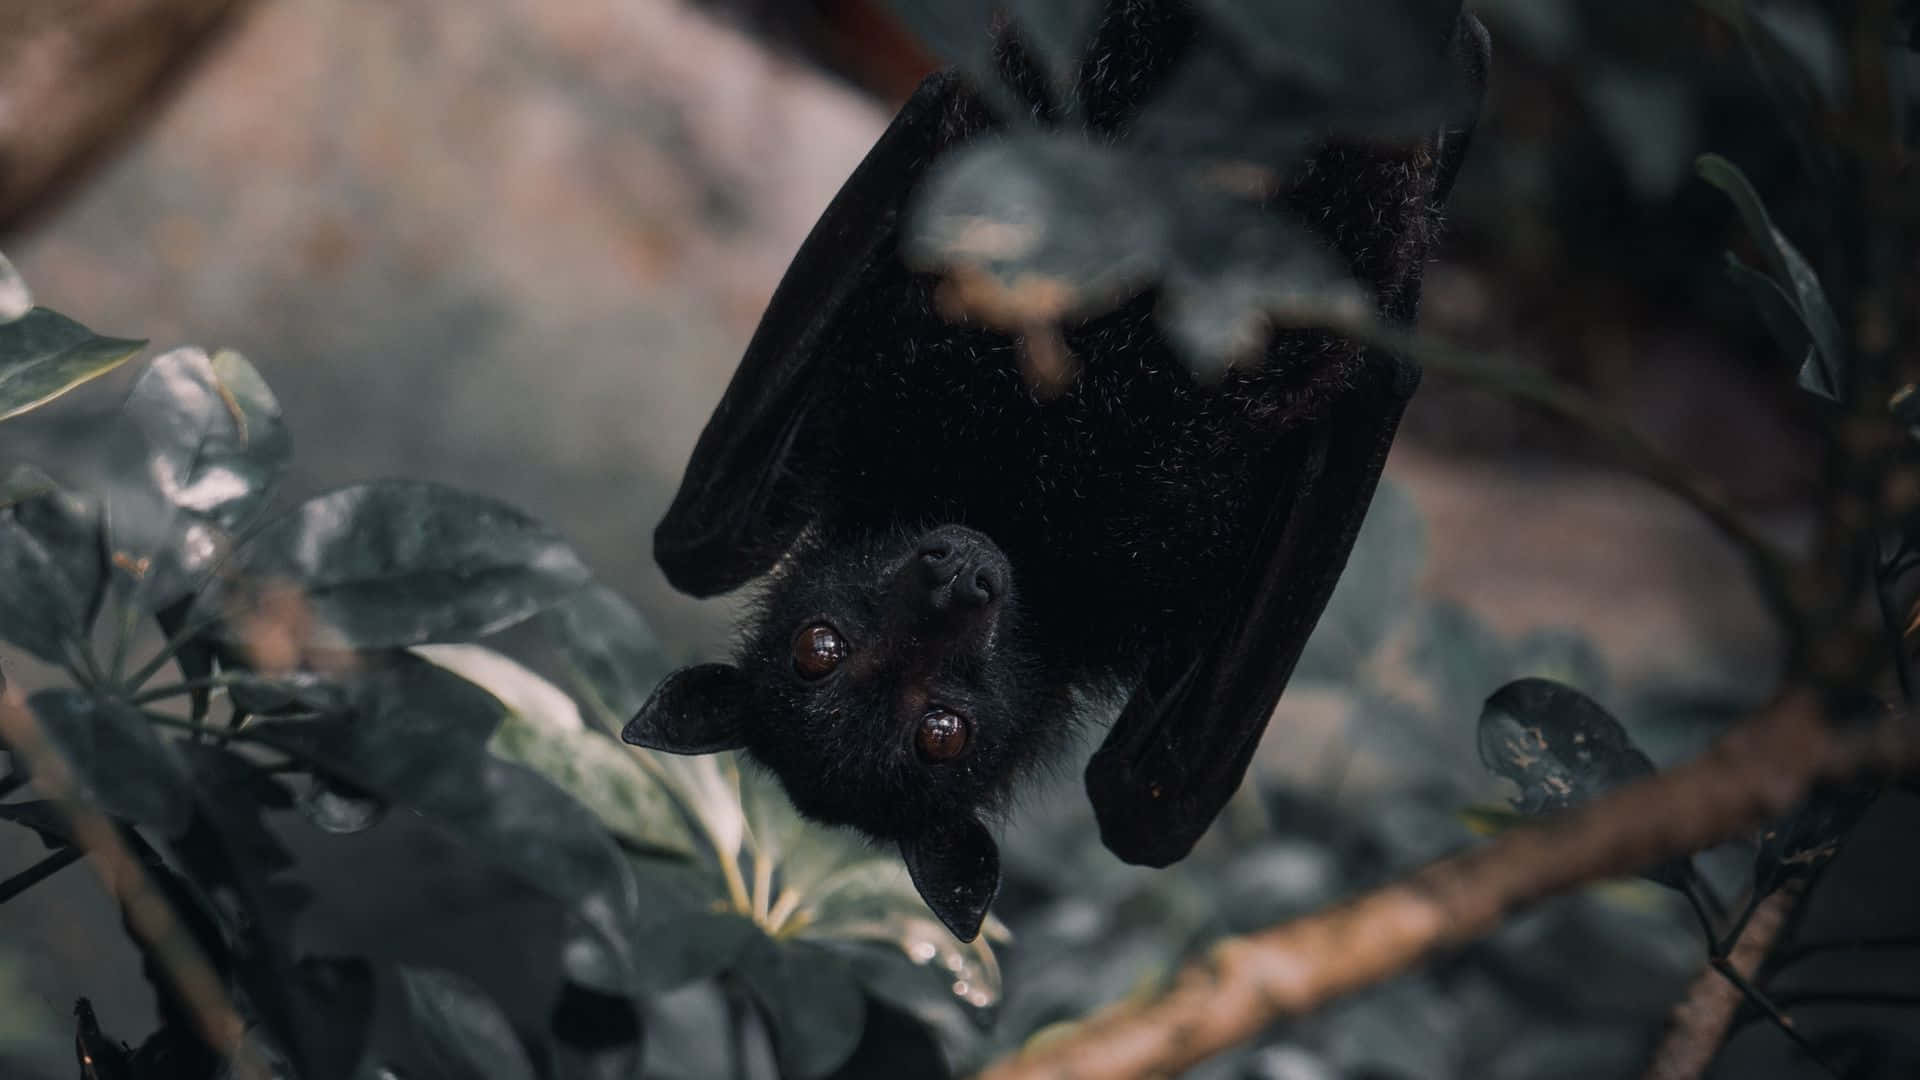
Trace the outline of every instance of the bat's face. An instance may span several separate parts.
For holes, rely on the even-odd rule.
[[[1065,724],[1064,705],[1023,646],[1016,581],[1007,559],[985,535],[951,524],[902,538],[811,545],[794,557],[765,595],[736,665],[708,664],[678,672],[664,683],[624,732],[629,742],[685,754],[740,747],[776,773],[799,809],[809,817],[899,842],[923,895],[955,932],[970,937],[997,883],[997,853],[978,817],[1003,801],[1014,779],[1049,750]]]

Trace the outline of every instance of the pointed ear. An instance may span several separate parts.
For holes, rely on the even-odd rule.
[[[681,754],[704,754],[741,747],[750,697],[748,681],[736,666],[714,663],[683,668],[667,676],[621,733],[625,742],[650,749]]]
[[[900,842],[901,853],[916,888],[935,915],[962,941],[974,940],[1000,884],[998,849],[986,827],[969,817],[958,824],[933,828]]]

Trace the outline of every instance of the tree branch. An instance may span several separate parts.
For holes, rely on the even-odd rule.
[[[1711,964],[1698,975],[1670,1017],[1668,1029],[1654,1053],[1644,1080],[1697,1080],[1717,1052],[1744,997],[1743,990]],[[1732,969],[1748,981],[1758,971],[1803,892],[1804,882],[1796,878],[1756,906],[1726,960]]]
[[[1693,761],[1609,794],[1560,818],[1510,831],[1481,847],[1431,863],[1408,877],[1314,915],[1249,936],[1228,939],[1182,971],[1168,990],[1152,1000],[1123,1002],[990,1068],[980,1080],[1090,1080],[1172,1074],[1252,1036],[1279,1018],[1300,1014],[1400,972],[1437,950],[1463,944],[1493,930],[1508,912],[1591,882],[1629,875],[1660,861],[1701,850],[1790,810],[1817,783],[1876,770],[1905,770],[1920,766],[1920,732],[1906,713],[1885,713],[1847,728],[1829,724],[1814,692],[1800,689],[1730,733]]]

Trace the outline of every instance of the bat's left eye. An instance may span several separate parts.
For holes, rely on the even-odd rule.
[[[926,760],[936,763],[948,761],[958,757],[966,748],[970,740],[970,725],[964,717],[947,709],[935,708],[922,715],[916,735],[916,744],[920,753]]]
[[[825,623],[814,623],[803,628],[795,637],[792,650],[795,669],[804,679],[817,680],[831,674],[845,658],[849,650],[844,640],[832,626]]]

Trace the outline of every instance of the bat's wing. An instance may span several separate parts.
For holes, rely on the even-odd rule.
[[[1275,478],[1295,491],[1277,507],[1258,542],[1259,560],[1226,616],[1222,634],[1200,654],[1164,658],[1149,671],[1087,769],[1086,781],[1105,845],[1126,861],[1161,866],[1183,858],[1236,790],[1286,684],[1346,562],[1385,461],[1402,412],[1420,377],[1416,366],[1398,358],[1376,352],[1369,356],[1358,385],[1341,397],[1328,416],[1301,432],[1291,473]]]
[[[769,569],[806,525],[809,515],[789,461],[807,424],[825,355],[838,336],[852,297],[888,276],[908,274],[898,257],[898,233],[905,203],[930,164],[948,146],[971,137],[986,125],[985,115],[954,74],[938,73],[924,81],[824,211],[785,273],[727,389],[697,443],[675,499],[655,533],[655,558],[674,587],[698,597],[728,592]]]
[[[1335,401],[1328,414],[1287,439],[1271,482],[1288,495],[1277,499],[1255,548],[1251,573],[1229,603],[1218,638],[1197,653],[1157,658],[1086,770],[1086,782],[1105,844],[1127,862],[1164,866],[1185,856],[1238,787],[1273,711],[1348,559],[1404,409],[1420,378],[1416,364],[1370,349],[1354,386]],[[1451,47],[1476,98],[1484,84],[1488,47],[1484,29],[1471,15],[1460,18]],[[1444,197],[1464,156],[1472,121],[1437,138],[1433,205]],[[1401,288],[1383,318],[1410,322],[1418,299],[1418,261],[1409,267],[1411,287]]]

